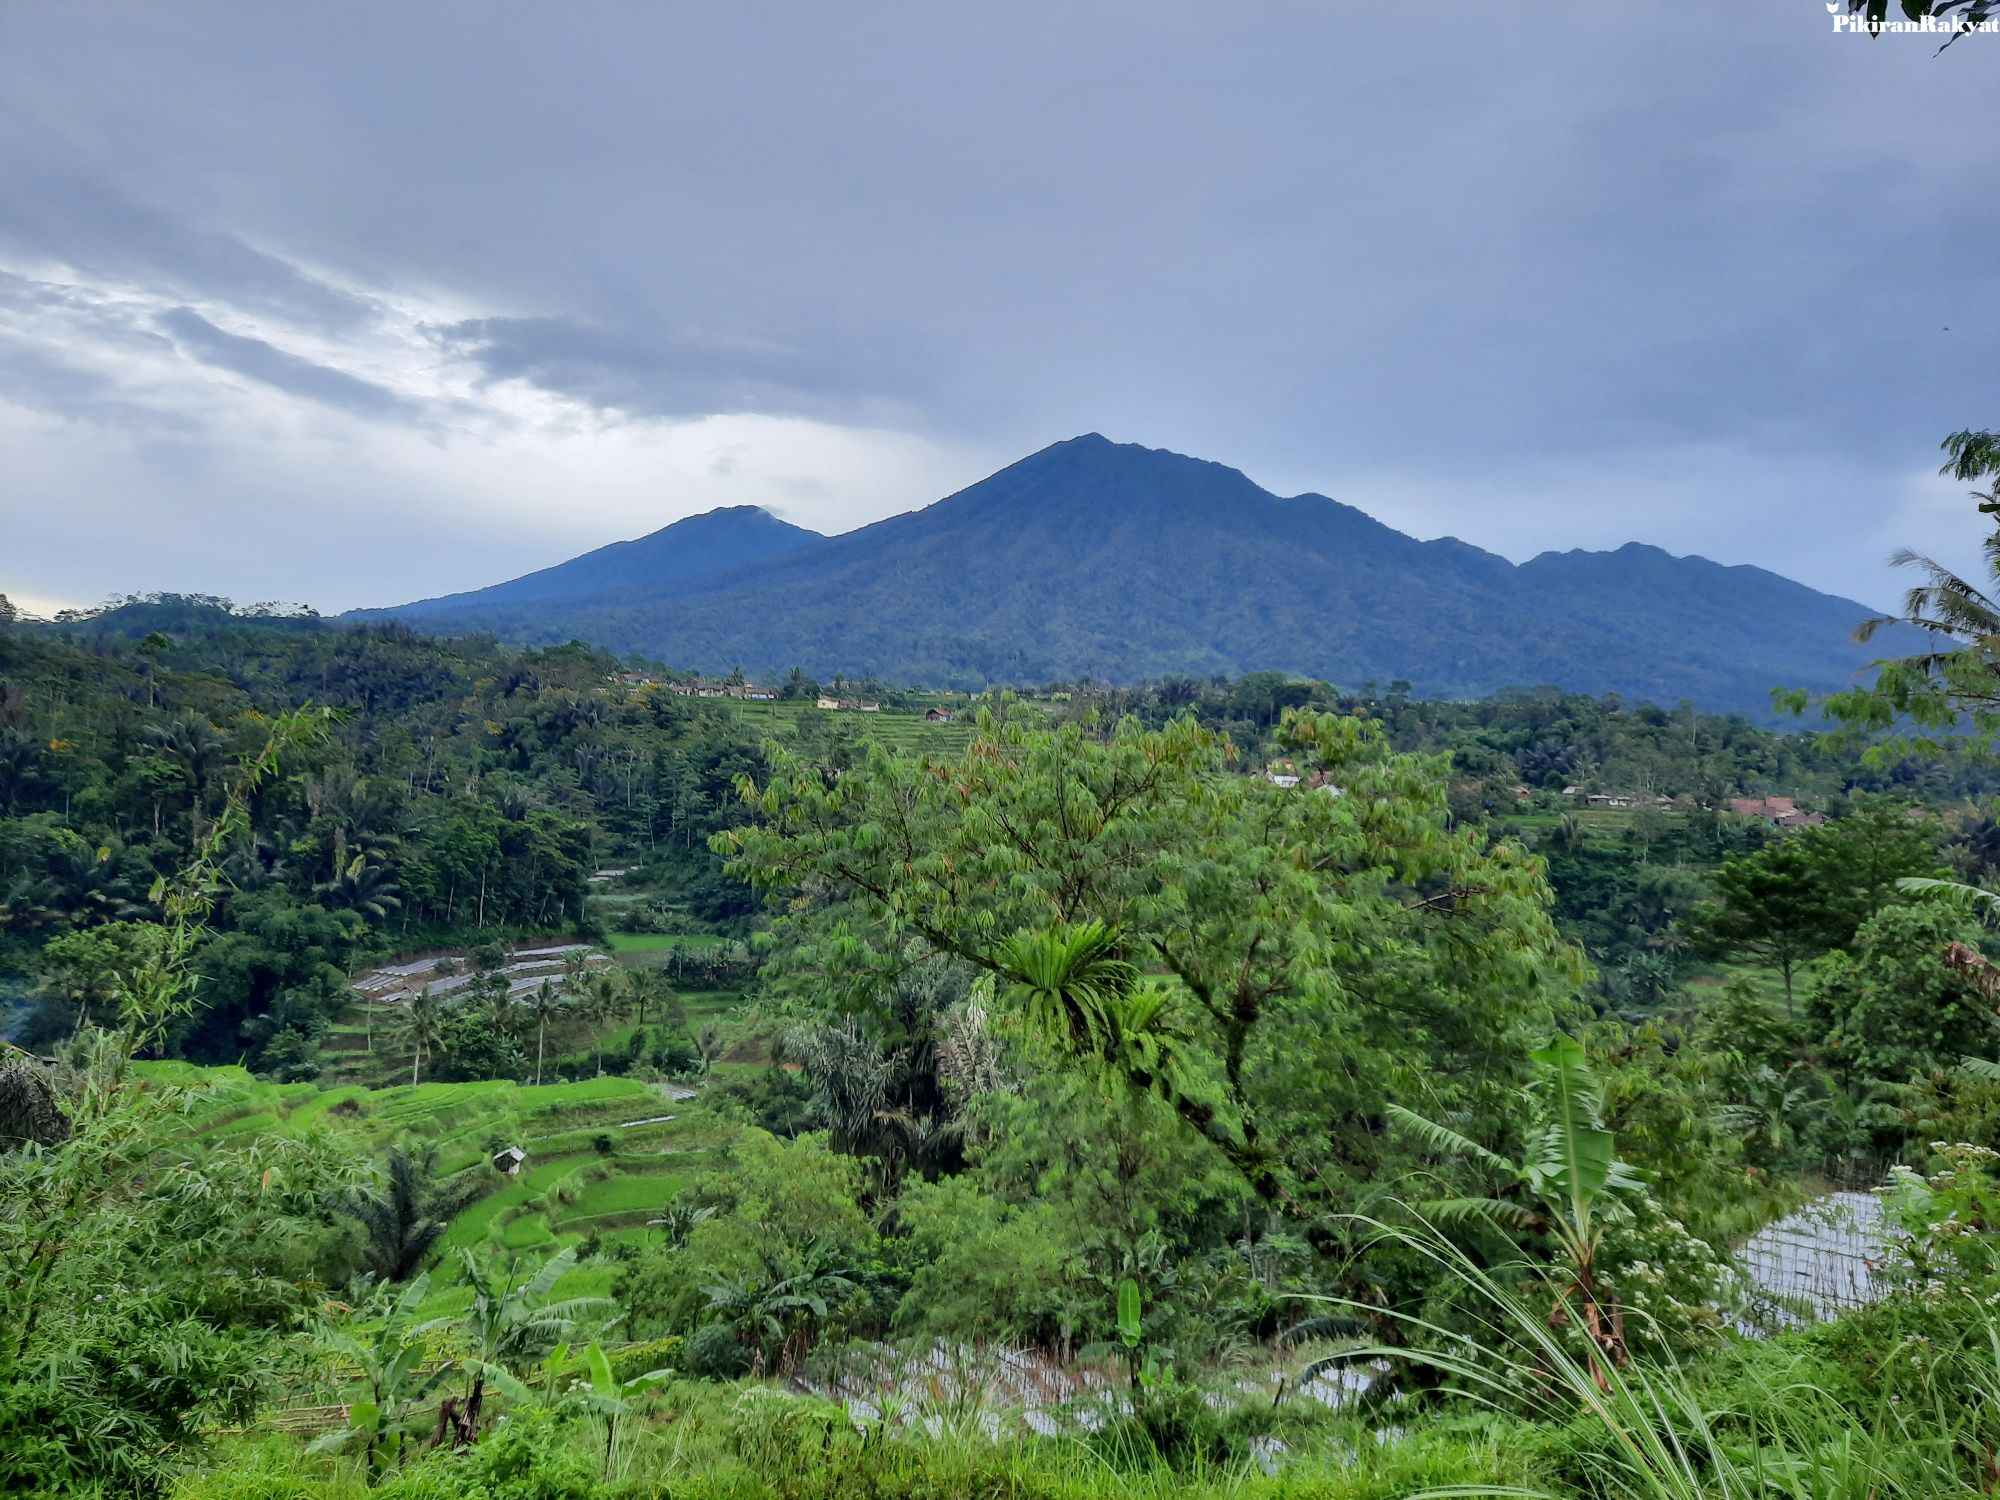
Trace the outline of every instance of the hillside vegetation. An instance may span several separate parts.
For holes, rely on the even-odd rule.
[[[566,599],[521,597],[527,581],[360,617],[409,616],[442,631],[488,631],[533,644],[580,637],[717,674],[737,666],[768,675],[799,666],[821,679],[842,672],[967,689],[1092,676],[1120,683],[1179,672],[1200,677],[1274,669],[1354,688],[1369,680],[1406,679],[1422,697],[1467,698],[1544,684],[1671,705],[1685,697],[1708,709],[1768,715],[1772,688],[1842,689],[1876,655],[1850,639],[1867,609],[1751,567],[1726,567],[1633,544],[1612,553],[1547,553],[1521,566],[1451,538],[1421,543],[1325,496],[1274,497],[1233,468],[1090,435],[1053,445],[930,507],[710,574],[608,579]],[[550,571],[581,583],[590,558]]]
[[[1458,704],[1286,674],[1051,682],[974,701],[791,672],[768,701],[579,643],[526,649],[158,598],[0,637],[0,955],[15,993],[0,1083],[0,1488],[55,1494],[458,1497],[1466,1494],[1935,1496],[1983,1491],[2000,1434],[1996,979],[1981,890],[2000,870],[1990,763],[1951,733],[1979,647],[1838,699],[1831,736],[1548,689]],[[1831,1189],[1885,1185],[1878,1216],[1838,1234],[1813,1228]],[[1913,709],[1935,732],[1898,742],[1874,732]]]

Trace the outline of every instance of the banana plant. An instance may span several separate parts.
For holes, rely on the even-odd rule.
[[[367,1395],[348,1404],[346,1426],[315,1439],[308,1451],[339,1451],[358,1444],[362,1447],[370,1483],[378,1482],[399,1460],[408,1439],[408,1419],[412,1409],[444,1379],[449,1366],[425,1367],[429,1351],[426,1335],[447,1320],[414,1323],[415,1313],[428,1294],[429,1275],[420,1275],[402,1288],[371,1335],[363,1338],[343,1327],[329,1327],[321,1335],[325,1344],[359,1368]]]
[[[600,1344],[593,1340],[584,1351],[588,1386],[576,1394],[585,1408],[601,1418],[605,1425],[604,1472],[608,1479],[612,1469],[618,1421],[629,1413],[633,1399],[669,1380],[673,1374],[672,1370],[656,1369],[624,1379],[618,1378]]]
[[[494,1387],[516,1403],[556,1411],[582,1410],[603,1419],[605,1426],[604,1473],[609,1478],[614,1456],[618,1421],[630,1412],[633,1399],[673,1378],[674,1370],[661,1368],[620,1380],[600,1343],[594,1340],[584,1349],[581,1373],[572,1365],[570,1343],[559,1343],[546,1355],[539,1378],[530,1385],[501,1368],[491,1374]]]
[[[1134,1390],[1153,1390],[1170,1385],[1173,1380],[1172,1364],[1162,1362],[1162,1357],[1171,1360],[1172,1350],[1146,1344],[1141,1291],[1136,1280],[1128,1275],[1119,1282],[1115,1298],[1115,1341],[1087,1345],[1078,1352],[1085,1360],[1116,1354],[1125,1362],[1129,1387]]]
[[[1583,1047],[1570,1036],[1559,1034],[1529,1055],[1539,1074],[1529,1094],[1533,1112],[1521,1161],[1511,1161],[1450,1128],[1394,1104],[1387,1106],[1392,1119],[1435,1151],[1469,1158],[1501,1178],[1507,1186],[1493,1196],[1449,1198],[1419,1205],[1428,1218],[1441,1223],[1481,1220],[1511,1231],[1546,1232],[1558,1243],[1571,1284],[1559,1296],[1550,1320],[1559,1321],[1573,1307],[1600,1355],[1621,1366],[1627,1357],[1623,1318],[1615,1298],[1602,1295],[1596,1269],[1604,1229],[1598,1206],[1606,1199],[1643,1190],[1642,1174],[1616,1156],[1614,1135],[1602,1127],[1602,1102]]]
[[[527,1278],[519,1279],[513,1262],[502,1272],[485,1267],[472,1252],[463,1252],[464,1277],[474,1290],[473,1302],[462,1321],[473,1351],[457,1363],[471,1379],[461,1411],[465,1430],[476,1436],[489,1385],[519,1400],[523,1389],[516,1373],[568,1334],[579,1320],[608,1309],[611,1303],[602,1298],[549,1299],[555,1285],[577,1260],[576,1247],[565,1247]]]

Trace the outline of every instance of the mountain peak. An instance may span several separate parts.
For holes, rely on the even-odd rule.
[[[709,513],[494,589],[397,612],[532,640],[583,638],[699,670],[854,672],[958,687],[1267,670],[1318,677],[1345,686],[1404,677],[1424,696],[1462,697],[1537,685],[1767,714],[1771,687],[1839,688],[1871,655],[1848,638],[1865,609],[1753,568],[1728,568],[1635,543],[1611,552],[1546,553],[1521,567],[1457,540],[1419,541],[1323,495],[1280,498],[1224,464],[1086,433],[1052,444],[929,506],[826,540],[746,505]]]
[[[785,522],[763,507],[742,503],[688,516],[638,538],[613,543],[558,564],[488,588],[416,602],[391,611],[360,611],[361,616],[385,613],[422,617],[586,599],[708,575],[774,557],[805,544],[825,540],[820,534]]]

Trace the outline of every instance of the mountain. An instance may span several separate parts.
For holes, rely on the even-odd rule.
[[[1546,553],[1521,566],[1453,538],[1421,542],[1325,496],[1275,497],[1230,467],[1088,435],[1050,446],[931,506],[851,532],[704,572],[614,584],[538,597],[504,594],[532,580],[383,613],[421,615],[432,628],[487,630],[531,643],[579,637],[695,669],[872,673],[888,680],[962,686],[1278,669],[1346,685],[1406,678],[1420,696],[1472,697],[1510,686],[1548,685],[1766,715],[1772,686],[1836,688],[1895,641],[1857,647],[1849,632],[1870,611],[1754,567],[1729,567],[1636,544],[1608,553]],[[697,517],[629,546],[642,547],[712,517]]]
[[[387,611],[362,611],[357,614],[425,618],[582,600],[655,587],[770,558],[805,544],[826,540],[819,533],[787,523],[756,506],[726,507],[681,520],[638,539],[610,544],[562,563],[488,588],[419,601]]]

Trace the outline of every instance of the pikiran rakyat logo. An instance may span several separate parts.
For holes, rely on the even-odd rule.
[[[1945,46],[1966,33],[2000,31],[2000,0],[1901,0],[1899,17],[1889,17],[1889,0],[1823,0],[1836,32],[1875,36],[1887,33],[1912,33],[1943,37]]]

